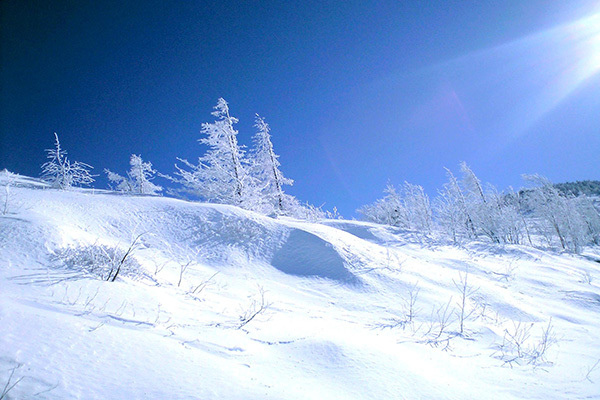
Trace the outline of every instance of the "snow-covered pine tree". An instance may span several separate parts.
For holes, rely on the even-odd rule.
[[[116,189],[123,192],[138,194],[142,194],[157,195],[163,188],[151,182],[157,172],[152,169],[152,164],[149,162],[143,162],[141,156],[132,154],[130,158],[130,169],[127,173],[127,178],[115,173],[105,168],[105,172],[108,176],[108,180],[116,184]]]
[[[263,118],[256,114],[255,125],[257,131],[253,138],[254,146],[251,156],[251,162],[250,171],[255,181],[256,188],[258,193],[262,211],[267,214],[286,214],[289,207],[296,203],[289,201],[291,196],[285,194],[283,190],[283,185],[292,185],[294,180],[284,177],[279,168],[280,166],[279,157],[274,151],[270,133],[270,128]]]
[[[50,184],[53,188],[68,189],[74,186],[85,185],[91,184],[94,180],[90,172],[93,167],[85,163],[75,161],[71,163],[66,156],[67,152],[61,148],[60,142],[57,133],[54,133],[55,137],[55,148],[46,150],[48,161],[42,165],[42,179]]]
[[[186,160],[180,159],[190,170],[183,169],[176,165],[177,173],[180,178],[175,180],[184,186],[187,191],[197,195],[209,202],[238,205],[244,207],[246,202],[248,193],[246,193],[249,178],[246,171],[247,163],[244,158],[244,151],[237,141],[237,132],[233,126],[239,120],[230,115],[228,104],[224,99],[220,97],[212,115],[218,118],[212,123],[203,123],[202,128],[202,133],[207,136],[198,140],[209,148],[204,156],[200,157],[198,165],[194,165]]]

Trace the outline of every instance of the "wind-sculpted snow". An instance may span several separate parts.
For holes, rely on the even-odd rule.
[[[93,190],[56,191],[31,178],[19,177],[11,181],[8,212],[0,217],[0,388],[11,388],[6,399],[429,399],[600,398],[600,256],[599,248],[588,248],[582,256],[554,253],[529,247],[493,245],[482,241],[454,247],[411,232],[371,223],[338,220],[313,223],[285,218],[274,219],[229,206],[193,203],[163,197],[131,197]],[[460,285],[468,275],[463,330],[459,322],[462,301]],[[113,282],[115,264],[125,268]],[[0,172],[0,196],[6,182]],[[120,264],[126,253],[132,260]]]
[[[251,213],[246,213],[242,216],[238,215],[236,210],[232,207],[222,206],[208,206],[192,205],[188,207],[168,207],[155,213],[151,222],[154,234],[147,239],[152,246],[165,249],[173,247],[190,251],[197,253],[199,260],[213,264],[225,261],[231,252],[242,253],[255,260],[265,260],[272,256],[275,249],[283,239],[286,230],[267,218]]]
[[[346,284],[357,284],[361,281],[347,269],[342,258],[334,249],[331,245],[322,239],[308,232],[297,229],[292,229],[284,243],[275,253],[271,263],[274,267],[283,272],[289,274],[304,277],[326,278],[335,281]]]
[[[376,236],[373,232],[374,228],[373,224],[347,223],[339,221],[333,222],[327,222],[326,224],[333,227],[347,232],[359,238],[369,241],[375,242],[379,242],[381,239]]]

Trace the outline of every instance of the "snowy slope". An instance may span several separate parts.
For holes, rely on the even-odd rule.
[[[14,399],[424,399],[600,398],[600,341],[600,252],[592,250],[582,256],[551,253],[520,246],[495,247],[481,242],[462,247],[445,246],[411,232],[355,221],[328,221],[318,224],[288,219],[273,219],[232,207],[191,203],[168,198],[124,196],[93,190],[59,191],[48,189],[34,179],[20,177],[10,186],[7,213],[0,216],[0,388],[18,382],[4,397]],[[114,282],[104,280],[110,273],[110,258],[119,262],[132,243],[131,252]],[[460,335],[461,293],[457,285],[467,275],[466,318]],[[548,347],[541,346],[543,333],[549,326]],[[5,196],[6,176],[0,175],[0,193]]]

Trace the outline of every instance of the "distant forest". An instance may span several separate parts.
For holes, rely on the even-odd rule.
[[[567,195],[573,195],[577,196],[581,195],[592,196],[600,196],[600,181],[583,180],[585,181],[568,182],[564,183],[559,183],[554,185],[562,194]]]

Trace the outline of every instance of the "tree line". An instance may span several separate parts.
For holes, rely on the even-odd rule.
[[[461,177],[456,177],[450,170],[446,169],[448,179],[432,202],[421,186],[405,182],[401,187],[387,186],[384,197],[356,210],[368,221],[414,230],[429,235],[434,234],[449,238],[453,243],[484,238],[494,243],[558,246],[564,250],[577,253],[587,244],[600,244],[600,214],[598,206],[588,194],[600,188],[600,183],[592,181],[555,185],[540,175],[523,175],[532,187],[515,192],[511,189],[501,192],[489,184],[484,185],[464,161],[460,165]],[[114,189],[124,193],[158,195],[164,189],[152,182],[157,175],[177,184],[180,192],[186,193],[206,202],[232,205],[271,216],[283,215],[312,220],[337,216],[335,209],[333,214],[308,204],[302,204],[294,197],[285,192],[284,187],[292,185],[294,181],[284,176],[280,169],[279,157],[274,151],[269,124],[257,114],[254,126],[256,131],[252,139],[253,145],[249,151],[237,142],[236,118],[231,116],[228,103],[221,97],[212,111],[215,121],[202,124],[200,143],[206,146],[208,150],[194,163],[178,157],[173,175],[160,174],[138,155],[131,155],[129,170],[124,177],[105,168],[105,172]],[[89,164],[69,161],[55,133],[55,148],[46,150],[48,160],[42,167],[42,178],[53,187],[62,189],[91,184],[94,180]]]
[[[461,177],[457,178],[450,170],[446,169],[448,180],[431,202],[421,186],[405,182],[401,189],[389,184],[385,191],[385,196],[371,204],[361,207],[358,211],[366,220],[414,230],[426,234],[439,234],[455,243],[484,238],[497,244],[516,244],[557,246],[566,251],[579,253],[585,245],[600,244],[600,211],[594,199],[582,193],[567,192],[540,175],[523,175],[524,179],[533,185],[517,192],[511,189],[500,193],[492,184],[484,185],[464,161],[460,165]]]
[[[144,162],[140,155],[131,154],[129,171],[123,176],[106,169],[104,170],[111,185],[111,189],[126,193],[137,194],[156,195],[163,191],[162,187],[152,182],[155,177],[159,176],[179,185],[179,191],[193,196],[205,202],[233,205],[267,215],[285,215],[299,218],[314,219],[334,215],[309,204],[303,204],[293,196],[286,193],[284,188],[293,184],[293,180],[285,177],[280,169],[279,155],[275,153],[271,137],[271,130],[265,119],[256,114],[255,123],[256,132],[252,138],[253,146],[248,152],[245,146],[239,144],[237,138],[238,132],[234,127],[239,121],[230,114],[229,105],[224,99],[219,98],[212,114],[216,119],[211,123],[202,123],[202,137],[197,141],[207,147],[207,151],[194,163],[179,157],[173,175],[156,173],[150,162]],[[76,186],[89,185],[94,182],[94,177],[91,173],[91,165],[79,162],[71,162],[62,148],[57,134],[55,132],[55,147],[46,150],[48,161],[42,165],[42,178],[54,188],[67,189]]]

